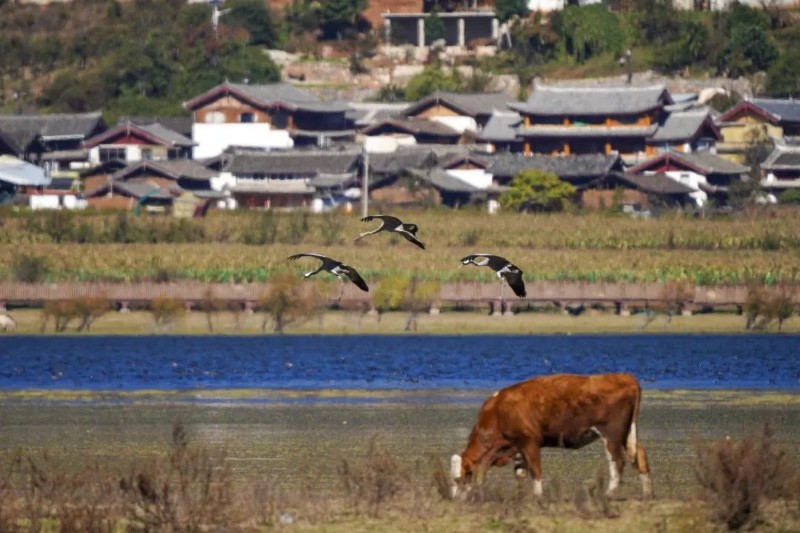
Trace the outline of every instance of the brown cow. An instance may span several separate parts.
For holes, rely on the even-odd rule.
[[[638,469],[645,498],[652,496],[653,492],[645,450],[637,440],[637,421],[642,389],[635,377],[629,374],[609,374],[586,376],[562,374],[535,378],[505,388],[495,393],[483,403],[463,454],[451,457],[452,497],[467,493],[473,480],[479,484],[490,465],[503,466],[515,458],[515,472],[522,477],[529,471],[534,480],[534,495],[542,496],[541,447],[580,448],[602,437],[609,463],[610,479],[607,493],[612,494],[619,486],[626,456]]]

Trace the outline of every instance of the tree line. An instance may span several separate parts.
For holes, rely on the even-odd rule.
[[[320,40],[348,41],[357,53],[374,49],[382,28],[371,28],[363,15],[368,0],[293,0],[280,12],[272,12],[262,0],[228,0],[217,31],[213,31],[210,6],[175,0],[135,0],[131,2],[84,0],[40,6],[0,0],[4,15],[0,21],[0,112],[17,112],[31,108],[57,112],[78,112],[103,108],[112,118],[124,114],[183,114],[180,103],[224,81],[263,83],[278,80],[281,74],[264,49],[277,48],[314,54]],[[376,98],[414,100],[438,89],[475,92],[486,86],[492,74],[517,73],[524,88],[536,76],[594,65],[601,73],[619,73],[618,59],[628,57],[633,69],[651,68],[668,75],[708,74],[733,78],[744,76],[756,79],[755,92],[776,97],[800,96],[800,23],[793,12],[768,4],[758,7],[735,3],[723,11],[679,10],[668,0],[617,0],[585,6],[571,5],[546,17],[528,12],[523,0],[496,0],[497,15],[510,26],[510,45],[493,60],[478,64],[480,75],[467,77],[443,73],[434,64],[407,87],[386,87]],[[458,2],[427,1],[434,27],[438,12],[460,8]],[[364,65],[356,60],[351,66],[363,69]]]

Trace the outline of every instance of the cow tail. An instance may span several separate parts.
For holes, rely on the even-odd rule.
[[[640,385],[636,381],[636,392],[631,420],[626,442],[626,451],[631,462],[635,465],[637,462],[638,434],[638,430],[637,426],[639,407],[642,393]]]

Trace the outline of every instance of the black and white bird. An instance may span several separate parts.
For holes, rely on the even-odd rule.
[[[357,241],[367,236],[384,231],[394,232],[398,233],[406,239],[424,250],[426,246],[415,236],[419,228],[416,224],[410,223],[404,223],[399,219],[393,216],[387,215],[369,215],[360,220],[366,222],[374,220],[381,220],[382,224],[376,229],[372,231],[362,233],[354,240]]]
[[[339,298],[341,299],[344,290],[345,276],[350,279],[353,283],[363,291],[368,292],[369,290],[368,286],[364,280],[354,268],[344,264],[331,258],[320,254],[310,253],[300,253],[288,257],[288,260],[296,260],[303,257],[312,257],[320,260],[321,264],[317,269],[304,273],[304,278],[310,277],[323,270],[329,272],[339,278],[342,283],[342,287]]]
[[[503,287],[502,280],[505,280],[518,297],[526,297],[526,289],[522,278],[523,271],[506,259],[497,255],[479,253],[469,255],[461,259],[462,266],[473,264],[477,266],[487,266],[493,270],[501,280],[501,298],[503,298]]]

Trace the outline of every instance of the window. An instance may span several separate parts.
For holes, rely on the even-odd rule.
[[[246,113],[241,113],[239,119],[241,123],[253,123],[257,122],[257,118],[255,113],[251,112],[244,112]]]
[[[109,161],[126,161],[126,149],[123,147],[100,147],[99,150],[99,157],[101,164]]]
[[[205,123],[225,123],[225,116],[223,112],[217,111],[211,111],[206,113],[205,118]]]
[[[144,160],[152,160],[153,158],[153,154],[152,149],[146,148],[141,150],[141,159]]]

